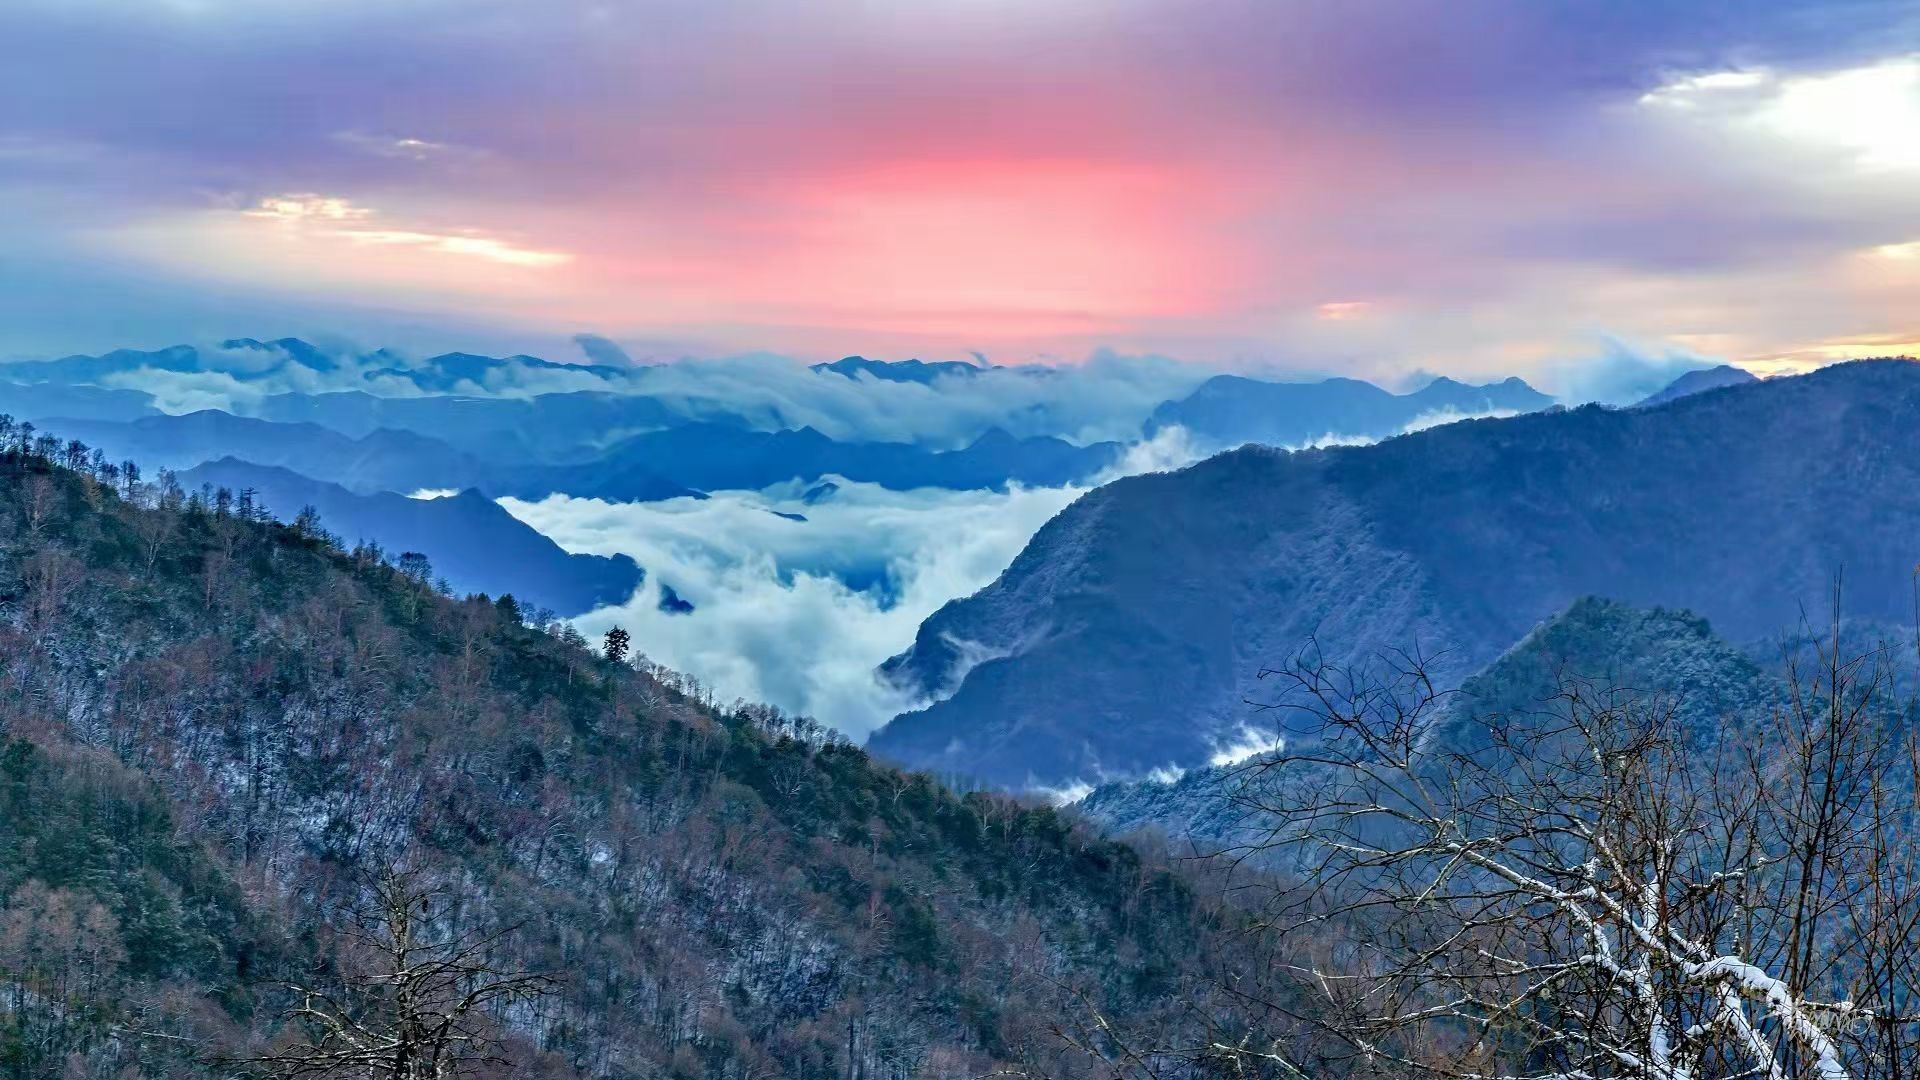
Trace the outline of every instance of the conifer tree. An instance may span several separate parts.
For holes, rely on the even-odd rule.
[[[607,631],[604,640],[604,653],[607,658],[615,662],[624,662],[630,648],[630,634],[623,628],[616,625]]]

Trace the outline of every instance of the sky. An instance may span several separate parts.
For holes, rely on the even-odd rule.
[[[0,6],[0,358],[246,337],[337,335],[373,345],[582,358],[576,334],[602,335],[639,360],[768,352],[811,360],[850,354],[1076,363],[1104,348],[1244,369],[1535,375],[1613,351],[1732,360],[1764,372],[1920,346],[1920,3],[1476,1],[1331,4],[1263,0],[827,0],[806,4],[737,0],[10,0]]]

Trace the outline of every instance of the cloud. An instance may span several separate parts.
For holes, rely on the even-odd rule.
[[[1206,456],[1184,426],[1168,424],[1157,429],[1152,437],[1129,444],[1118,461],[1093,481],[1096,486],[1126,476],[1148,473],[1173,471],[1194,463]]]
[[[1727,70],[1680,77],[1642,95],[1640,104],[1671,114],[1675,120],[1719,128],[1752,139],[1780,141],[1839,155],[1863,170],[1920,171],[1920,55],[1887,59],[1815,73],[1793,75],[1763,70]]]
[[[628,601],[574,619],[582,632],[596,637],[616,623],[628,629],[639,652],[714,686],[722,697],[763,701],[821,720],[857,739],[924,702],[875,677],[878,665],[910,645],[921,623],[943,604],[988,586],[1044,523],[1089,489],[1077,486],[990,491],[896,490],[834,478],[838,491],[811,505],[801,498],[812,485],[791,482],[756,492],[721,491],[707,499],[621,504],[556,495],[537,502],[501,499],[501,505],[569,551],[629,555],[647,570],[647,579]],[[1111,478],[1191,461],[1183,434],[1175,430],[1135,449]],[[696,608],[690,615],[661,612],[662,589],[669,588]]]
[[[617,622],[632,634],[634,647],[661,664],[696,675],[726,698],[760,700],[816,717],[857,739],[917,703],[873,677],[877,665],[910,643],[920,623],[943,603],[989,585],[1045,521],[1080,494],[1082,489],[1017,489],[1007,492],[888,491],[839,479],[840,490],[823,503],[807,505],[799,485],[782,485],[763,492],[722,492],[709,499],[619,505],[555,495],[537,503],[501,500],[506,509],[571,551],[631,554],[648,572],[646,583],[628,602],[577,618],[583,632],[596,637]],[[669,614],[658,610],[663,585],[696,606],[692,614]],[[805,522],[779,517],[774,511],[804,515]]]
[[[372,156],[422,162],[451,160],[470,161],[485,157],[485,152],[476,148],[416,137],[376,134],[360,131],[341,131],[333,136],[334,142]]]
[[[596,334],[582,332],[574,335],[572,341],[582,350],[589,362],[598,365],[621,367],[631,367],[636,365],[625,349],[609,338]]]
[[[355,204],[344,198],[307,193],[295,193],[263,197],[253,206],[242,211],[242,215],[286,222],[298,222],[310,220],[338,222],[367,220],[373,216],[372,210]]]
[[[1555,363],[1543,376],[1543,385],[1563,401],[1570,403],[1598,402],[1615,405],[1632,404],[1660,390],[1687,371],[1713,366],[1715,361],[1681,349],[1642,349],[1622,341],[1609,341],[1596,356]]]
[[[0,352],[72,349],[112,318],[122,344],[207,337],[240,295],[311,326],[447,325],[520,343],[589,326],[662,355],[773,351],[819,360],[852,350],[893,355],[1083,356],[1098,345],[1230,365],[1382,375],[1420,363],[1465,375],[1525,372],[1601,333],[1714,348],[1733,359],[1805,352],[1850,336],[1908,331],[1889,280],[1850,266],[1851,252],[1920,236],[1920,211],[1898,176],[1914,145],[1908,93],[1917,9],[1902,2],[1722,4],[1539,5],[1518,0],[1320,5],[1047,2],[780,5],[764,0],[719,4],[412,0],[365,4],[25,0],[0,6],[0,131],[31,164],[0,177],[5,257]],[[234,227],[281,224],[207,209],[215,192],[319,193],[380,214],[355,223],[299,212],[305,225],[367,228],[362,242]]]
[[[244,217],[270,220],[285,229],[300,229],[317,238],[339,238],[361,246],[409,246],[451,254],[478,257],[521,266],[537,267],[552,266],[571,261],[572,256],[564,252],[535,250],[484,235],[478,230],[439,233],[403,228],[366,226],[377,217],[377,211],[346,198],[309,193],[294,193],[262,197],[252,206],[239,212]]]
[[[1254,757],[1283,749],[1285,742],[1284,736],[1275,731],[1258,729],[1249,725],[1243,725],[1232,734],[1217,743],[1214,753],[1209,757],[1209,764],[1215,767],[1223,767],[1235,765]]]
[[[571,261],[573,256],[566,252],[531,249],[475,233],[459,234],[439,234],[408,230],[384,229],[340,229],[333,233],[357,245],[378,246],[409,246],[449,254],[482,258],[517,266],[534,267],[556,266]]]
[[[677,404],[691,415],[733,412],[768,428],[811,426],[835,439],[916,442],[942,447],[963,446],[995,426],[1019,436],[1055,434],[1077,442],[1134,439],[1153,408],[1167,399],[1185,395],[1212,373],[1209,369],[1154,356],[1125,356],[1101,350],[1080,364],[1065,364],[1057,368],[994,368],[969,377],[940,377],[930,385],[823,374],[786,359],[769,356],[679,362],[647,368],[637,373],[630,390]]]

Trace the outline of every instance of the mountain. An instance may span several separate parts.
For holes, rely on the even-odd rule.
[[[1660,608],[1642,609],[1596,597],[1585,597],[1533,630],[1481,672],[1464,681],[1449,703],[1433,737],[1437,743],[1458,750],[1471,750],[1482,738],[1488,718],[1565,711],[1557,697],[1569,688],[1604,695],[1620,690],[1656,700],[1684,726],[1709,730],[1730,719],[1762,716],[1780,700],[1785,687],[1746,652],[1716,635],[1707,620],[1690,612]]]
[[[257,382],[279,377],[291,371],[346,375],[352,380],[369,385],[409,383],[415,392],[439,394],[547,386],[556,375],[603,385],[619,384],[632,374],[632,369],[595,365],[558,363],[524,355],[500,358],[453,352],[413,362],[385,348],[362,353],[351,349],[323,348],[294,337],[264,341],[241,337],[206,347],[182,344],[155,350],[122,349],[95,356],[76,355],[41,361],[17,361],[0,366],[0,376],[23,382],[92,383],[145,370],[186,374],[216,371],[240,383]]]
[[[238,492],[252,490],[255,501],[284,521],[293,521],[306,506],[316,508],[327,527],[348,542],[373,540],[390,553],[419,552],[429,556],[436,576],[445,578],[456,593],[510,594],[529,607],[545,607],[567,617],[630,598],[644,574],[630,557],[571,554],[476,490],[469,489],[443,499],[416,499],[392,493],[361,494],[287,470],[224,458],[180,473],[179,481],[189,492],[206,485]]]
[[[1736,386],[1758,381],[1757,377],[1743,369],[1728,364],[1715,367],[1695,370],[1684,373],[1667,386],[1637,403],[1641,407],[1654,406],[1705,391],[1728,386]]]
[[[392,870],[448,892],[416,913],[423,936],[488,940],[488,964],[552,978],[547,997],[486,1016],[511,1060],[489,1075],[538,1077],[1111,1075],[1061,1037],[1093,1026],[1183,1045],[1250,1022],[1206,984],[1241,965],[1231,914],[1204,906],[1181,876],[1048,810],[976,793],[961,798],[924,777],[890,770],[812,724],[752,705],[719,710],[695,683],[591,654],[576,637],[531,629],[508,603],[444,597],[367,553],[347,554],[311,531],[237,518],[196,500],[143,509],[117,495],[112,477],[71,472],[11,445],[0,451],[0,919],[1,1036],[17,1076],[225,1076],[289,1028],[290,980],[339,996],[355,983],[354,951],[341,941],[372,879]]]
[[[996,428],[961,450],[932,451],[906,443],[842,443],[812,430],[757,432],[722,424],[689,423],[625,439],[605,451],[563,464],[483,459],[413,430],[376,428],[356,438],[313,422],[270,421],[206,410],[182,415],[152,415],[123,423],[54,417],[41,421],[46,430],[103,448],[113,460],[133,459],[152,467],[186,468],[228,457],[260,465],[283,467],[363,493],[478,488],[491,495],[539,499],[555,493],[620,502],[704,497],[703,489],[756,489],[797,478],[811,482],[831,474],[902,490],[922,487],[999,488],[1011,483],[1052,486],[1085,481],[1118,461],[1122,449],[1115,443],[1080,446],[1049,437],[1018,439]]]
[[[1309,383],[1270,382],[1232,375],[1211,377],[1186,398],[1161,404],[1149,418],[1146,429],[1149,435],[1169,426],[1180,426],[1203,445],[1220,448],[1252,443],[1291,447],[1339,439],[1376,439],[1394,436],[1423,423],[1472,416],[1540,411],[1554,405],[1554,401],[1516,377],[1477,387],[1441,377],[1414,393],[1397,395],[1361,380],[1335,378]]]
[[[411,431],[446,441],[455,448],[489,462],[512,464],[568,462],[604,453],[608,439],[687,422],[682,412],[652,397],[597,391],[540,394],[530,397],[478,397],[454,396],[384,397],[358,391],[315,394],[293,393],[270,395],[249,406],[247,414],[266,420],[315,423],[358,438],[381,428]],[[735,422],[729,413],[705,417],[714,422]]]
[[[862,376],[892,382],[907,382],[930,385],[938,378],[946,377],[969,378],[977,375],[987,368],[961,361],[925,362],[915,359],[900,361],[877,361],[858,356],[849,356],[837,361],[812,365],[810,371],[839,375],[850,379]]]
[[[0,367],[0,373],[21,382],[91,383],[144,370],[189,374],[216,370],[239,382],[261,381],[297,368],[312,372],[332,372],[341,368],[346,357],[295,338],[264,341],[240,337],[206,348],[183,344],[155,350],[121,349],[98,355],[73,355],[49,360],[13,362]],[[381,350],[354,359],[383,363],[398,361],[394,354]]]
[[[126,421],[157,414],[151,395],[141,391],[54,383],[38,383],[28,384],[0,381],[0,412],[21,420],[37,422],[49,417],[81,417],[91,420]],[[4,377],[9,368],[0,365],[0,377]]]
[[[703,490],[756,489],[795,479],[811,482],[831,475],[899,490],[927,487],[956,489],[1001,488],[1010,483],[1049,487],[1084,482],[1119,461],[1123,448],[1115,442],[1078,446],[1053,437],[1018,438],[994,428],[962,450],[932,451],[907,443],[838,442],[811,428],[762,433],[720,424],[687,424],[628,438],[591,463],[515,474],[508,485],[530,491],[544,488],[588,496],[627,473],[647,472],[684,486]]]
[[[923,623],[911,648],[882,669],[903,689],[931,702],[877,731],[868,748],[895,761],[971,774],[998,784],[1047,786],[1203,762],[1245,722],[1251,701],[1275,694],[1258,676],[1313,642],[1336,664],[1400,647],[1426,653],[1441,684],[1454,687],[1554,613],[1586,594],[1697,611],[1735,641],[1784,633],[1822,602],[1843,570],[1847,614],[1896,622],[1911,616],[1911,577],[1920,546],[1920,365],[1894,360],[1860,362],[1681,399],[1655,410],[1598,408],[1448,424],[1374,445],[1296,452],[1249,446],[1176,472],[1133,477],[1093,490],[1044,526],[996,582],[974,596],[950,602]]]
[[[632,375],[632,369],[602,365],[559,363],[521,354],[500,358],[464,353],[448,353],[429,358],[416,364],[379,368],[364,376],[368,380],[391,379],[408,381],[427,394],[445,394],[541,384],[541,376],[559,375],[599,383],[617,383]]]
[[[1688,612],[1639,608],[1588,596],[1537,627],[1442,702],[1428,745],[1435,753],[1472,752],[1483,748],[1491,719],[1565,715],[1562,693],[1570,689],[1607,701],[1625,695],[1669,709],[1678,722],[1704,732],[1765,715],[1784,699],[1785,685],[1739,649],[1715,635],[1707,621]],[[1190,770],[1171,778],[1118,781],[1098,786],[1077,803],[1080,812],[1119,836],[1152,830],[1204,852],[1254,847],[1268,836],[1272,825],[1248,800],[1272,797],[1300,764],[1271,753]]]
[[[42,422],[44,427],[63,437],[79,438],[106,451],[116,461],[129,457],[149,468],[185,469],[230,456],[258,465],[283,467],[360,492],[410,492],[424,488],[456,488],[483,483],[489,467],[436,439],[408,431],[377,429],[357,439],[313,423],[276,423],[208,409],[181,415],[157,415],[119,423],[53,417]]]

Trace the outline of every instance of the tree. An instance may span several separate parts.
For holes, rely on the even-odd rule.
[[[446,893],[412,872],[387,870],[369,884],[369,906],[353,913],[341,944],[342,985],[327,990],[314,985],[288,984],[300,1002],[290,1016],[305,1038],[252,1060],[278,1078],[350,1077],[377,1080],[445,1080],[488,1067],[511,1067],[490,1013],[537,1000],[555,991],[553,979],[504,964],[496,956],[516,928],[455,932],[440,924]]]
[[[1557,699],[1469,730],[1449,730],[1441,698],[1418,662],[1395,663],[1383,673],[1333,669],[1310,658],[1283,673],[1289,706],[1312,717],[1298,745],[1254,767],[1273,774],[1241,789],[1268,829],[1249,849],[1290,872],[1262,915],[1267,947],[1298,975],[1311,1006],[1269,1005],[1317,1027],[1369,1072],[1466,1078],[1688,1077],[1908,1077],[1920,1061],[1915,995],[1920,994],[1920,842],[1914,780],[1920,749],[1907,711],[1892,701],[1882,656],[1841,661],[1837,633],[1808,678],[1796,672],[1775,715],[1728,717],[1716,730],[1681,722],[1668,699],[1566,680]]]
[[[624,662],[630,647],[630,635],[623,627],[615,625],[605,633],[603,647],[606,658],[617,663]]]
[[[397,557],[396,566],[399,572],[417,582],[424,584],[431,580],[433,573],[429,557],[423,553],[415,551],[404,551]]]

